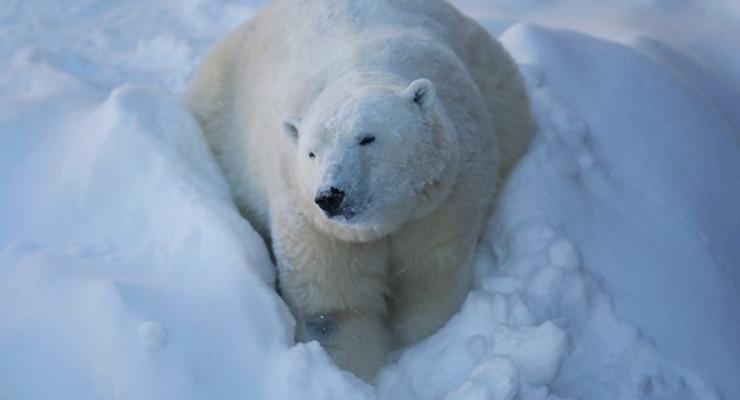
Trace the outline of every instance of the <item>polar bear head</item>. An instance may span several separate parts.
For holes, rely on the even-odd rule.
[[[337,88],[325,90],[312,104],[303,117],[288,117],[283,124],[283,130],[295,144],[297,184],[301,203],[308,208],[307,214],[320,229],[343,240],[367,241],[389,234],[409,220],[423,216],[435,208],[448,193],[457,173],[458,151],[457,136],[437,99],[433,83],[426,79],[419,79],[407,85],[391,84],[344,84]]]

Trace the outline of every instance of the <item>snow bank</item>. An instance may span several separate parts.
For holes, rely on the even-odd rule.
[[[552,32],[520,25],[503,36],[519,61],[541,66],[540,88],[533,90],[539,114],[554,101],[567,109],[564,117],[555,115],[542,122],[544,145],[534,151],[532,157],[540,155],[541,168],[553,169],[533,190],[543,194],[533,199],[548,199],[534,206],[551,217],[562,230],[582,247],[586,263],[602,277],[613,294],[620,315],[639,326],[670,358],[695,371],[701,371],[736,394],[740,387],[736,378],[740,365],[740,350],[734,343],[740,335],[739,248],[733,244],[740,233],[740,214],[735,206],[740,198],[740,147],[737,130],[715,104],[711,93],[686,80],[682,63],[661,64],[648,56],[628,47],[570,32]],[[568,185],[574,190],[561,190]]]
[[[39,1],[17,2],[0,16],[0,30],[7,39],[0,47],[0,296],[0,399],[103,398],[199,399],[208,398],[291,399],[320,398],[363,399],[714,399],[739,397],[740,349],[735,338],[740,337],[740,250],[734,245],[740,231],[740,185],[739,92],[723,69],[698,61],[696,54],[649,35],[560,30],[512,21],[487,21],[522,66],[532,96],[539,130],[537,141],[514,175],[477,254],[475,288],[458,314],[436,334],[394,356],[373,388],[334,366],[318,343],[293,344],[293,319],[273,289],[274,271],[263,242],[232,206],[227,186],[179,96],[143,83],[180,91],[206,48],[253,9],[231,1],[107,5],[81,0],[63,6]],[[542,2],[527,2],[538,11]]]
[[[275,387],[285,387],[285,398],[300,398],[309,392],[320,398],[335,396],[346,399],[347,374],[330,367],[330,360],[316,344],[291,347],[293,319],[273,289],[274,272],[264,243],[234,209],[224,180],[206,148],[198,128],[179,97],[146,87],[124,86],[113,91],[107,100],[87,110],[86,116],[47,140],[28,143],[35,148],[45,144],[55,149],[25,160],[15,160],[18,175],[37,169],[29,194],[5,190],[5,199],[18,201],[11,207],[3,207],[3,216],[24,215],[15,226],[8,226],[2,237],[24,237],[10,242],[5,239],[0,254],[0,291],[6,300],[0,306],[3,323],[0,333],[0,388],[12,398],[90,398],[200,399],[205,398],[271,398]],[[26,135],[49,136],[54,127],[45,125],[38,131],[21,132]],[[313,375],[305,374],[315,362],[329,371]],[[339,383],[324,388],[323,383],[334,380]],[[355,381],[351,393],[363,387]],[[34,149],[20,148],[22,154]]]

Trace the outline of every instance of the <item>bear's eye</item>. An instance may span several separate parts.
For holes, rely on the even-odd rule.
[[[375,141],[375,136],[370,135],[366,135],[361,139],[359,144],[362,146],[367,145]]]
[[[311,152],[308,154],[309,158],[315,158],[315,154],[312,152]]]

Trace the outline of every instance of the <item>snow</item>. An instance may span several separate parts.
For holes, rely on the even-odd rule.
[[[344,399],[731,399],[740,397],[740,247],[736,244],[740,229],[740,53],[728,34],[738,31],[739,10],[734,2],[662,1],[598,2],[461,0],[456,3],[496,34],[521,65],[533,102],[539,134],[509,183],[476,257],[476,286],[459,313],[436,334],[393,356],[374,387],[337,368],[317,342],[294,344],[292,317],[274,290],[274,272],[265,244],[233,207],[228,188],[179,95],[206,49],[263,3],[256,1],[115,2],[30,0],[10,2],[0,16],[0,136],[0,380],[0,399],[102,398],[173,399],[232,398],[267,399],[339,398]]]

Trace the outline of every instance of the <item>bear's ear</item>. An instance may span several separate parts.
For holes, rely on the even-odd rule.
[[[297,141],[299,133],[299,127],[301,122],[301,118],[293,116],[290,116],[285,119],[282,124],[283,130],[286,136],[291,139],[294,143]]]
[[[434,103],[436,97],[434,84],[427,79],[419,79],[410,83],[408,87],[403,90],[402,95],[415,103],[424,111],[429,110]]]

